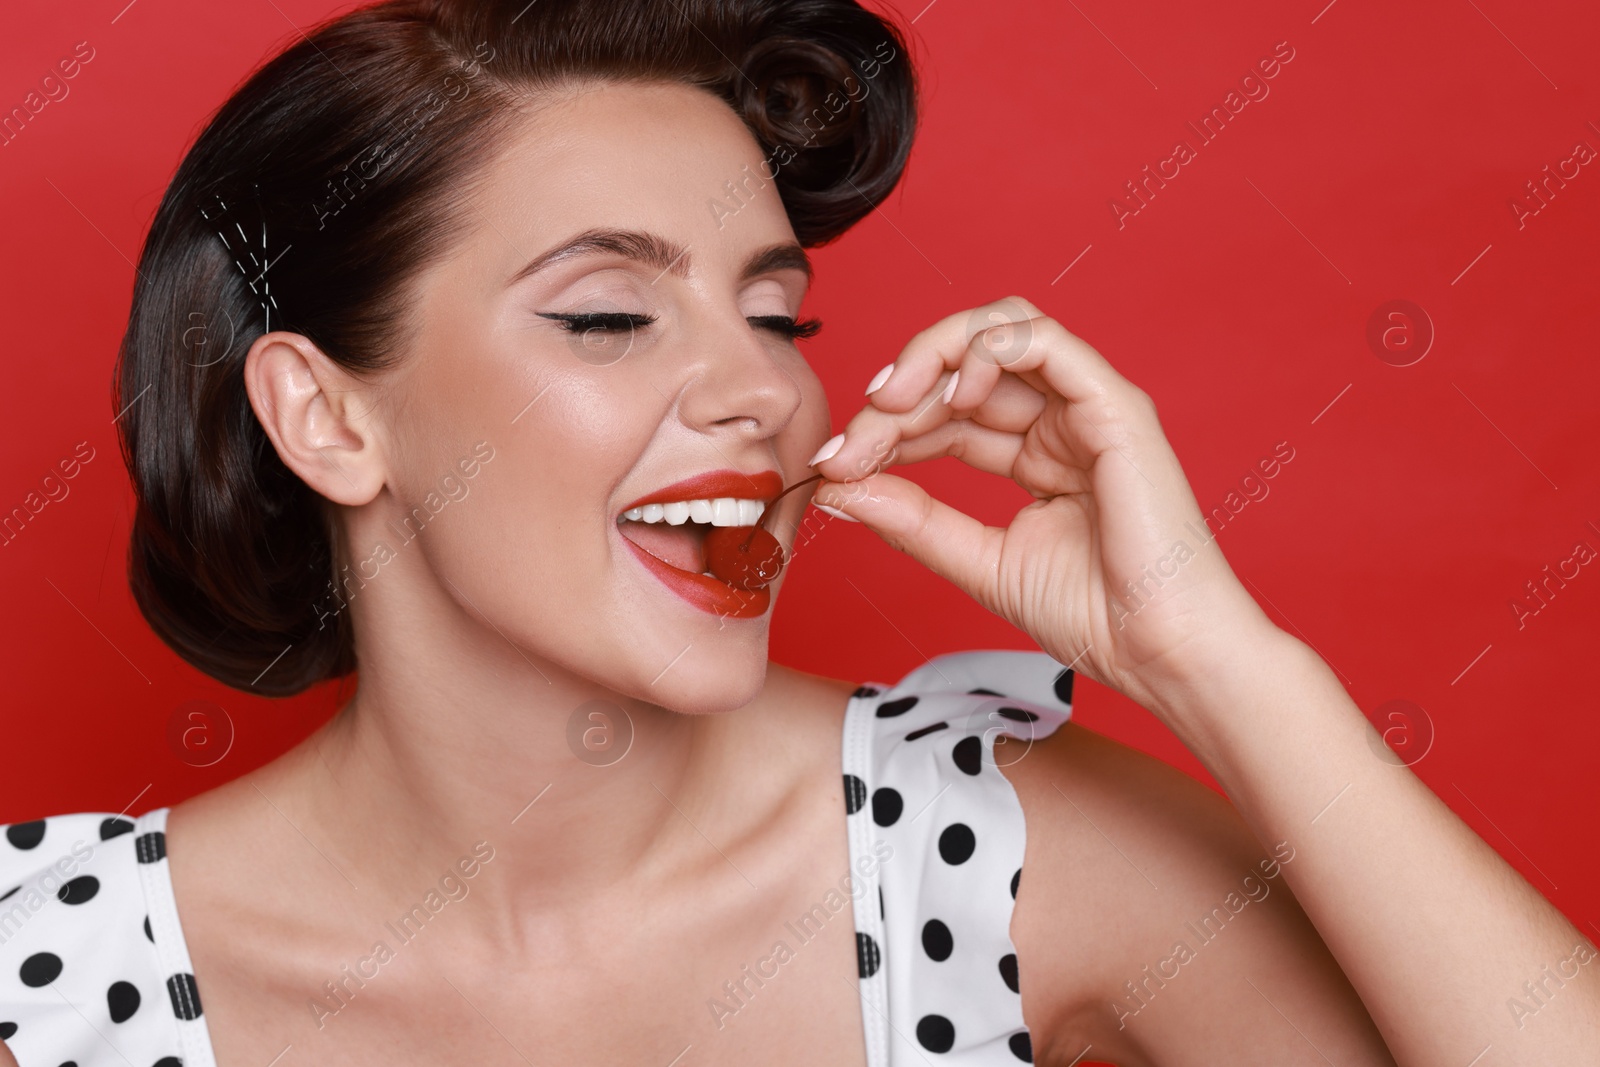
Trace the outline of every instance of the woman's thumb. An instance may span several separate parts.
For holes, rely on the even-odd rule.
[[[893,548],[904,553],[985,603],[981,587],[993,577],[1005,531],[987,526],[934,498],[916,483],[894,475],[880,473],[849,483],[820,481],[811,502],[865,524]]]

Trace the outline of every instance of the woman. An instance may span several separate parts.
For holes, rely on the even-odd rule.
[[[957,313],[921,333],[870,382],[865,406],[833,437],[820,383],[793,342],[816,331],[797,316],[811,273],[802,249],[838,237],[895,186],[910,150],[915,84],[898,31],[845,0],[479,3],[405,0],[346,14],[276,58],[232,96],[182,162],[145,244],[119,374],[118,410],[139,507],[129,571],[139,605],[162,639],[202,670],[239,688],[286,695],[361,668],[356,694],[332,721],[280,760],[168,811],[72,814],[9,827],[0,873],[14,889],[0,981],[0,1034],[21,1064],[568,1063],[1576,1063],[1596,1048],[1600,983],[1578,979],[1588,942],[1404,768],[1373,757],[1375,736],[1320,658],[1265,618],[1200,529],[1200,513],[1146,395],[1021,296]],[[789,552],[810,533],[809,494],[829,514],[860,522],[1035,638],[1044,653],[973,653],[936,659],[899,682],[822,679],[767,662],[767,624],[781,584],[737,567],[760,524]],[[1072,670],[1133,697],[1174,729],[1234,800],[1069,722]],[[985,528],[884,469],[946,454],[1018,483],[1036,498],[1004,529]],[[187,335],[195,316],[238,332],[227,351],[202,356]],[[1505,1012],[1526,981],[1546,991],[1536,1023]]]

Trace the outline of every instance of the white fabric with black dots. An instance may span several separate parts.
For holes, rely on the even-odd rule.
[[[857,689],[846,711],[842,761],[852,872],[867,883],[863,893],[854,893],[859,982],[869,1067],[924,1067],[933,1062],[972,1067],[1032,1062],[1031,1041],[1022,1016],[1016,953],[1008,933],[1025,850],[1025,820],[1019,801],[1000,768],[1025,755],[1025,746],[1005,745],[997,767],[994,746],[997,733],[1025,741],[1047,737],[1070,718],[1073,672],[1041,652],[973,651],[935,657],[890,688],[869,683]]]
[[[166,807],[133,819],[102,812],[68,814],[6,826],[0,844],[0,988],[0,1035],[22,1067],[216,1067],[192,969],[174,905],[165,850]]]

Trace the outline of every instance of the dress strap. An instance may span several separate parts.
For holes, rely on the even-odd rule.
[[[136,820],[133,832],[135,857],[149,915],[149,927],[159,961],[170,1010],[178,1033],[183,1067],[217,1067],[191,961],[182,932],[170,879],[165,832],[169,808],[163,807],[146,813]]]
[[[1025,815],[1002,767],[1026,755],[1027,744],[1048,736],[1070,718],[1072,672],[1041,652],[975,651],[932,659],[892,686],[870,683],[857,688],[846,711],[842,758],[852,873],[864,881],[866,892],[853,893],[861,999],[869,1067],[925,1065],[931,1052],[964,1067],[1032,1062],[1031,1041],[1022,1018],[1016,953],[1008,932],[1025,851]],[[1026,743],[1005,746],[997,765],[994,741],[1001,735]]]

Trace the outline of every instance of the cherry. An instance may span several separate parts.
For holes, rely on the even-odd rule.
[[[714,527],[707,533],[704,545],[707,569],[719,579],[737,588],[751,591],[764,588],[778,576],[786,562],[781,544],[765,527],[766,519],[774,513],[776,500],[795,489],[822,478],[819,473],[783,490],[766,509],[759,524],[752,527]]]
[[[782,546],[772,534],[760,526],[752,527],[715,527],[707,533],[704,547],[708,570],[721,580],[739,589],[752,590],[763,588],[776,578],[784,564]]]

